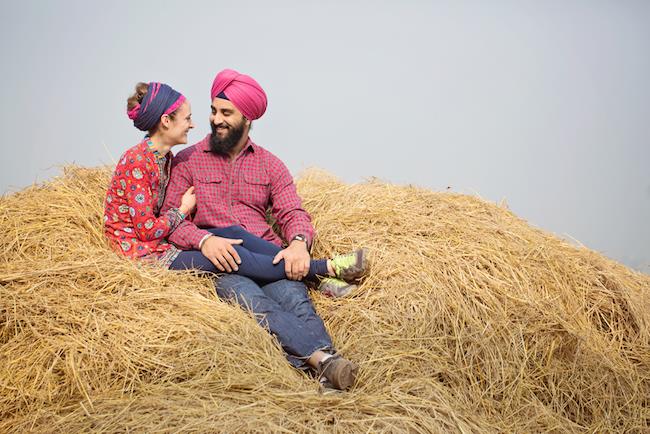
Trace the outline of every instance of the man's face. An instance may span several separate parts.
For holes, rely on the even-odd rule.
[[[210,147],[212,152],[224,155],[228,154],[238,143],[242,137],[247,126],[248,121],[245,118],[230,101],[219,98],[214,98],[211,107],[210,123],[212,132],[210,139]]]

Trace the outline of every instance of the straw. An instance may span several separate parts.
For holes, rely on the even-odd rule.
[[[175,272],[128,260],[109,251],[102,230],[103,199],[112,168],[69,167],[55,180],[0,198],[0,432],[323,432],[466,432],[642,432],[650,430],[650,278],[588,249],[574,246],[532,226],[505,208],[474,197],[371,180],[351,186],[316,168],[303,173],[296,183],[319,234],[312,253],[321,258],[365,245],[371,251],[372,269],[357,291],[343,299],[329,299],[312,290],[311,295],[339,351],[361,366],[357,385],[347,393],[322,393],[316,380],[288,365],[276,341],[245,312],[216,298],[211,279],[186,272]]]

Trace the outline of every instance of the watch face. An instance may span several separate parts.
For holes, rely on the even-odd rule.
[[[293,237],[293,240],[306,241],[306,237],[303,235],[297,235]]]

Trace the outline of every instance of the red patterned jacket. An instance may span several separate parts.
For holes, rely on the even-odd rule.
[[[170,172],[172,156],[171,151],[163,156],[159,154],[150,147],[151,143],[146,139],[124,153],[116,166],[105,200],[104,226],[106,235],[115,250],[132,258],[137,258],[151,255],[169,265],[177,255],[179,251],[164,239],[186,218],[177,208],[172,208],[159,216]]]

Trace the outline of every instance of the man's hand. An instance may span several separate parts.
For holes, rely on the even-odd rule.
[[[307,245],[304,241],[294,240],[288,247],[280,251],[273,259],[273,264],[278,264],[283,258],[285,262],[285,273],[289,280],[301,280],[307,275],[310,267],[310,255],[307,249]]]
[[[214,236],[209,236],[203,243],[201,247],[201,253],[205,256],[222,272],[230,272],[239,270],[237,264],[241,264],[241,259],[233,247],[233,245],[242,244],[243,240],[239,239],[231,239]]]

